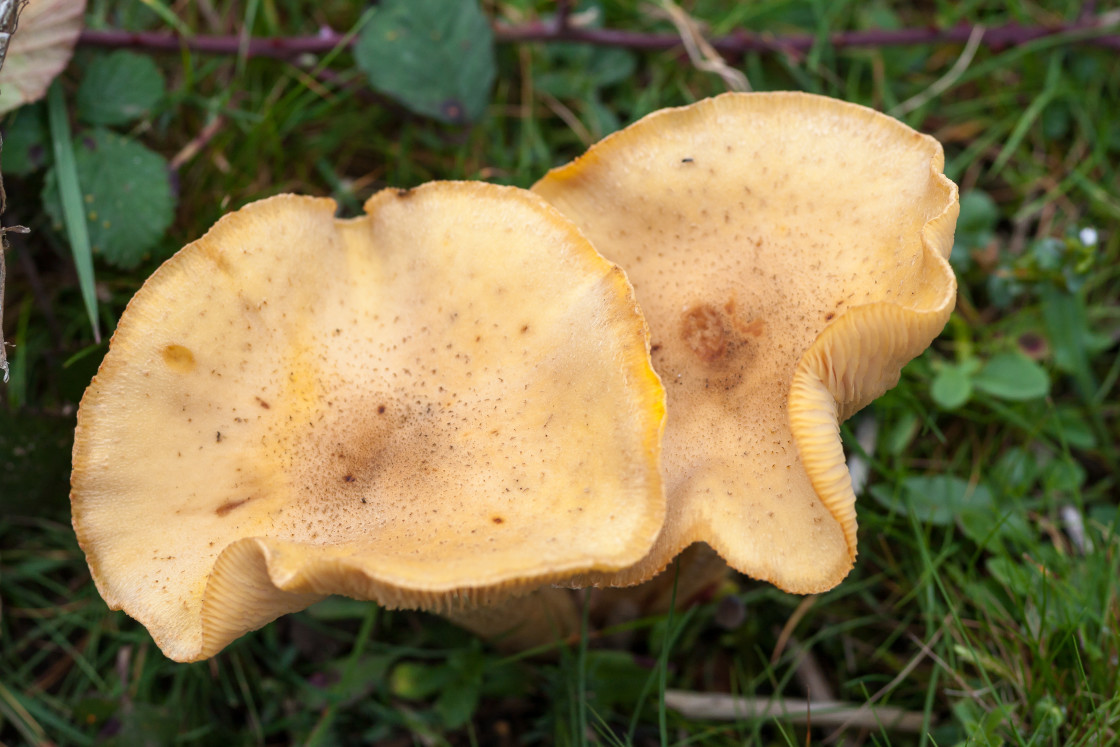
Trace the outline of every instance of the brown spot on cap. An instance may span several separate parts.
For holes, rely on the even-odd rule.
[[[727,353],[728,337],[723,315],[709,304],[700,304],[689,309],[681,315],[680,330],[680,337],[694,354],[703,361],[711,363],[721,358]]]
[[[216,515],[223,517],[227,515],[232,511],[247,503],[251,498],[245,498],[240,500],[228,501],[215,509]]]
[[[181,345],[171,344],[164,347],[161,352],[161,356],[168,367],[177,372],[182,373],[189,373],[195,368],[196,362],[193,353],[187,348]]]

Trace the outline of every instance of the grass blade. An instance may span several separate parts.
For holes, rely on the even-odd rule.
[[[89,318],[95,341],[100,342],[91,247],[86,223],[82,208],[82,195],[78,177],[66,107],[59,82],[55,81],[48,91],[48,117],[58,185],[66,230],[73,255],[83,301]]]

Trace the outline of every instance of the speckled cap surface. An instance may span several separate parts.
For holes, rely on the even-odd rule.
[[[622,573],[593,575],[578,582],[626,586],[652,577],[692,542],[707,542],[735,569],[793,592],[818,592],[834,586],[849,572],[856,554],[855,501],[839,438],[838,423],[896,384],[903,364],[924,350],[946,323],[955,302],[956,282],[948,263],[958,210],[957,189],[944,175],[941,145],[897,121],[865,107],[804,93],[725,94],[687,107],[658,111],[605,139],[572,163],[553,170],[532,188],[579,225],[603,255],[626,270],[650,327],[653,364],[666,386],[668,414],[662,458],[669,514],[653,552]]]
[[[73,457],[72,502],[74,527],[105,601],[143,622],[167,656],[184,661],[208,657],[246,631],[335,592],[396,607],[441,608],[492,601],[575,573],[619,570],[647,554],[666,511],[657,463],[665,394],[649,363],[647,330],[623,273],[596,253],[584,237],[545,201],[527,191],[476,183],[448,182],[381,192],[368,200],[365,217],[338,221],[332,200],[284,195],[254,203],[221,219],[210,232],[165,263],[137,293],[122,317],[105,360],[81,402]]]

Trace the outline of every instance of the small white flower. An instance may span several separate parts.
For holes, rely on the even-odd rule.
[[[1088,247],[1095,246],[1098,242],[1098,231],[1093,227],[1084,227],[1079,232],[1079,238],[1083,245]]]

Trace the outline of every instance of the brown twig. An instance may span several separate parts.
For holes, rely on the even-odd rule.
[[[21,226],[14,226],[9,228],[0,228],[0,373],[5,384],[9,381],[9,366],[6,354],[6,344],[3,334],[4,290],[6,279],[5,252],[7,246],[6,233],[26,233],[27,229]],[[0,68],[2,68],[8,50],[9,42],[18,29],[19,17],[28,0],[4,0],[0,5]],[[6,195],[4,191],[2,175],[0,175],[0,216],[6,208]],[[2,139],[0,139],[0,150],[2,150]]]
[[[5,254],[6,247],[4,241],[0,238],[0,374],[4,383],[9,382],[9,365],[7,361],[6,350],[7,343],[4,339],[2,326],[3,316],[4,291],[6,279]]]
[[[924,714],[896,707],[833,701],[812,701],[774,697],[744,697],[721,693],[704,693],[669,690],[665,692],[665,706],[688,717],[697,719],[738,721],[745,720],[784,720],[794,723],[808,724],[810,717],[813,726],[824,727],[879,729],[884,728],[910,733],[920,731],[924,723]]]
[[[106,30],[87,30],[82,33],[79,44],[93,46],[175,52],[186,49],[205,54],[244,54],[248,57],[294,58],[302,54],[323,54],[344,43],[347,35],[325,28],[317,35],[250,39],[247,43],[240,35],[182,37],[171,33]],[[622,47],[641,50],[667,50],[681,45],[679,34],[638,32],[617,29],[587,28],[575,25],[567,14],[553,20],[495,26],[495,39],[500,43],[563,42]],[[1047,37],[1064,34],[1074,36],[1081,43],[1120,49],[1120,34],[1109,33],[1120,21],[1114,14],[1080,18],[1074,22],[1042,26],[1008,25],[986,28],[982,42],[985,46],[997,48],[1016,46]],[[972,26],[957,26],[949,29],[917,28],[893,30],[881,29],[837,32],[829,36],[830,45],[837,48],[905,46],[948,43],[966,43],[973,34]],[[815,35],[777,35],[739,30],[710,40],[712,47],[722,54],[739,55],[748,52],[805,52],[819,42]]]

